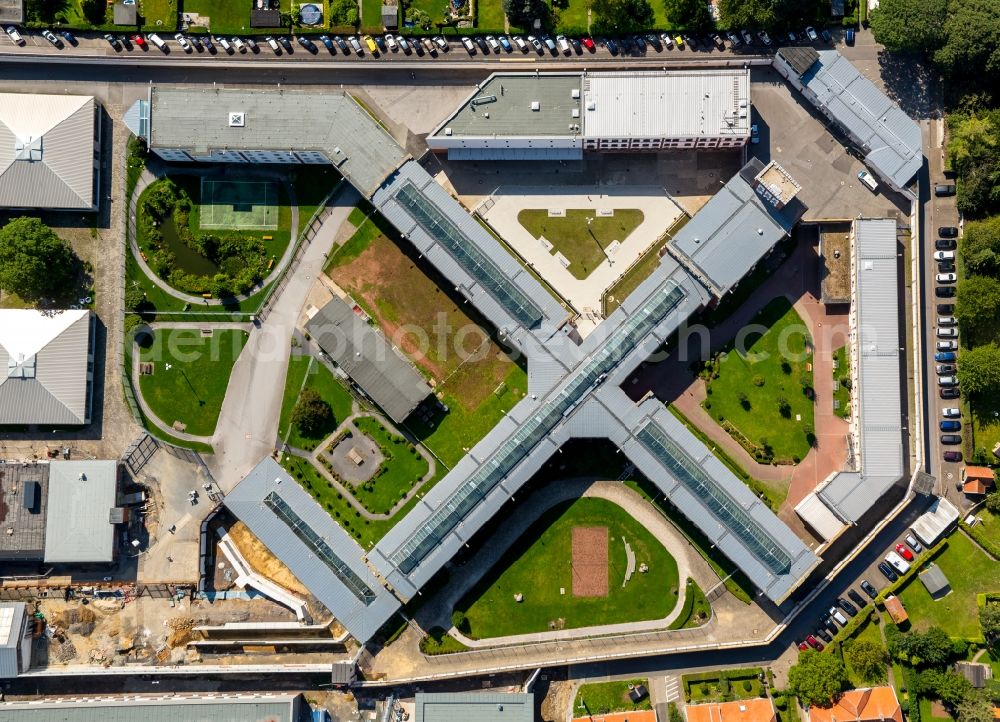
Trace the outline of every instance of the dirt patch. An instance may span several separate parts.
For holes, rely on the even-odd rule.
[[[572,595],[578,597],[606,597],[609,591],[608,574],[608,561],[609,551],[607,527],[574,527],[572,531]]]
[[[550,685],[547,693],[542,701],[540,711],[542,720],[546,722],[563,722],[566,718],[566,712],[570,709],[574,699],[575,691],[575,683],[570,681],[553,681]]]
[[[849,301],[851,287],[849,225],[834,224],[821,226],[820,232],[822,256],[821,260],[821,297],[827,303]]]
[[[253,568],[257,572],[294,593],[306,596],[310,593],[303,585],[278,558],[274,556],[262,542],[254,536],[242,522],[237,521],[228,530],[230,536],[242,555]]]

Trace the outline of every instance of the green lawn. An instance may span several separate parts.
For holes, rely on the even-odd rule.
[[[208,17],[211,33],[226,35],[243,34],[250,31],[250,15],[251,3],[244,0],[183,0],[183,11],[189,13],[196,13],[204,17]],[[291,6],[291,0],[281,0],[280,6],[282,12],[288,12]],[[252,33],[259,33],[263,29],[253,28]]]
[[[573,712],[573,717],[585,717],[589,715],[647,710],[651,710],[651,701],[648,695],[637,703],[633,703],[629,697],[629,685],[635,686],[642,685],[648,688],[650,684],[646,678],[585,684],[580,686],[574,701]]]
[[[553,245],[551,253],[561,252],[570,262],[568,269],[573,276],[582,280],[608,259],[603,251],[615,240],[622,242],[641,224],[644,218],[642,211],[635,209],[616,209],[612,217],[598,216],[594,210],[580,209],[568,209],[564,217],[549,217],[547,209],[525,209],[518,214],[518,222],[535,238],[543,237]]]
[[[762,685],[760,678],[762,671],[759,667],[746,669],[733,669],[685,675],[680,679],[685,697],[693,704],[756,698],[760,696]]]
[[[437,413],[427,421],[412,416],[408,428],[449,467],[453,465],[525,395],[527,386],[526,370],[504,353],[493,336],[493,330],[461,297],[456,297],[452,288],[406,241],[395,240],[395,232],[380,215],[364,221],[362,212],[352,217],[361,226],[332,256],[326,271],[376,321],[383,332],[434,384],[436,393],[449,410]]]
[[[965,448],[965,454],[971,460],[972,454],[978,454],[988,460],[995,460],[991,451],[1000,441],[1000,394],[988,395],[981,394],[965,404],[966,408],[963,417],[971,422],[965,421],[964,426],[972,430],[972,445]]]
[[[804,392],[805,387],[812,388],[812,371],[805,368],[811,360],[811,344],[806,327],[787,299],[780,297],[768,303],[752,322],[768,329],[761,335],[753,331],[744,338],[744,352],[730,350],[719,364],[718,377],[708,382],[708,397],[702,405],[725,428],[730,424],[734,427],[726,429],[758,459],[767,461],[769,448],[775,460],[798,461],[810,451],[810,439],[814,432],[814,403]],[[787,405],[783,410],[780,405],[783,398]]]
[[[468,649],[465,645],[447,634],[447,631],[440,627],[434,627],[420,640],[419,647],[421,652],[427,655],[432,655],[446,654],[467,651]]]
[[[374,417],[362,417],[355,420],[354,424],[363,433],[375,441],[385,457],[379,471],[373,479],[354,488],[353,493],[366,509],[374,513],[386,513],[410,491],[428,472],[428,465],[426,461],[406,439],[390,432]]]
[[[178,23],[178,0],[140,0],[140,15],[145,29],[155,29],[167,32],[176,30]]]
[[[850,399],[850,357],[848,353],[848,348],[845,344],[834,353],[834,359],[836,367],[833,373],[836,386],[834,393],[835,408],[833,413],[842,418],[849,418],[851,414]]]
[[[659,263],[661,250],[679,231],[691,218],[687,215],[682,215],[668,231],[663,240],[653,247],[647,250],[639,260],[613,285],[606,292],[604,298],[605,315],[608,315],[620,306],[623,301],[653,272]]]
[[[670,626],[670,629],[692,628],[703,625],[711,615],[711,606],[704,593],[693,579],[688,578],[686,586],[686,595],[683,609],[681,613]]]
[[[477,0],[477,7],[476,28],[484,30],[502,31],[505,26],[505,17],[502,6],[501,0]]]
[[[932,712],[932,701],[925,697],[919,697],[920,719],[924,720],[942,722],[950,722],[953,718],[947,715],[943,716],[935,715]]]
[[[179,420],[186,425],[186,433],[209,437],[214,431],[233,365],[249,336],[244,331],[230,330],[216,330],[211,337],[203,338],[197,329],[161,329],[156,332],[151,347],[141,350],[140,360],[154,362],[154,374],[140,376],[140,391],[153,412],[168,426]]]
[[[950,535],[948,546],[935,560],[950,582],[952,593],[937,601],[932,599],[916,576],[900,591],[899,595],[908,613],[914,629],[921,631],[933,625],[943,627],[952,637],[976,638],[981,636],[976,599],[976,593],[1000,590],[1000,565],[985,554],[960,531]]]
[[[290,357],[279,424],[279,436],[287,441],[290,446],[308,451],[314,450],[318,444],[349,416],[352,410],[353,398],[349,392],[327,367],[310,356],[294,355]],[[291,417],[300,392],[305,388],[312,389],[329,404],[333,413],[333,421],[315,437],[305,437],[291,421]],[[301,386],[305,380],[305,387]]]
[[[588,0],[552,0],[550,4],[553,10],[556,31],[561,33],[567,31],[574,34],[587,33],[589,28],[588,17]]]
[[[676,562],[655,538],[620,507],[603,499],[582,498],[555,507],[544,514],[456,606],[467,615],[471,637],[484,638],[547,631],[551,623],[560,628],[576,628],[621,622],[663,618],[674,608],[678,593],[678,575]],[[578,526],[601,526],[609,528],[608,595],[604,597],[573,597],[572,529]],[[621,587],[626,566],[626,556],[622,535],[635,552],[637,566],[645,562],[651,571],[645,574],[636,572],[625,587]],[[523,602],[517,603],[513,596],[523,593]]]

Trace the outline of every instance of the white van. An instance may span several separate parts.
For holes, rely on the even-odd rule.
[[[870,173],[866,171],[859,171],[858,177],[872,192],[876,192],[878,188],[878,183]]]
[[[156,33],[152,33],[147,36],[148,41],[150,42],[163,52],[169,52],[166,43]]]
[[[567,39],[564,35],[559,35],[557,38],[558,45],[561,52],[565,55],[569,55],[571,51],[569,43]]]

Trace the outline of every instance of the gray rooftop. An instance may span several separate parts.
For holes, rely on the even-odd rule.
[[[44,553],[48,492],[49,465],[45,463],[30,463],[26,464],[0,464],[0,561],[41,561]],[[38,503],[33,510],[25,507],[25,495],[37,495]]]
[[[923,585],[932,598],[937,599],[947,594],[950,590],[950,584],[946,576],[937,564],[930,564],[923,570],[917,573]]]
[[[299,722],[305,719],[303,702],[298,695],[282,694],[209,695],[199,697],[175,695],[163,697],[145,697],[49,699],[26,702],[0,702],[0,717],[7,722],[134,722],[137,718],[147,722]]]
[[[90,374],[88,366],[93,318],[88,310],[44,312],[22,309],[0,309],[0,425],[13,424],[74,425],[89,423],[91,401]]]
[[[76,210],[92,210],[96,208],[95,187],[94,137],[96,125],[95,102],[93,96],[50,95],[18,93],[0,93],[0,207]]]
[[[118,472],[117,461],[99,460],[56,460],[49,463],[48,504],[44,561],[48,563],[104,563],[113,561],[115,549],[115,526],[111,523],[110,514],[116,503]]]
[[[0,22],[5,23],[20,23],[24,21],[24,0],[0,0]]]
[[[225,498],[225,505],[292,573],[334,616],[358,640],[365,643],[401,605],[391,593],[382,586],[363,561],[363,550],[303,488],[269,456],[261,461]]]
[[[26,644],[30,649],[31,637],[25,626],[27,611],[26,604],[22,602],[0,602],[0,679],[8,679],[16,677],[28,664],[28,660],[19,659]]]
[[[853,362],[858,381],[854,388],[859,462],[860,471],[840,473],[818,492],[821,499],[844,521],[855,522],[885,494],[904,474],[904,455],[902,431],[901,380],[898,295],[899,289],[896,221],[889,219],[866,219],[855,221],[852,255],[854,282],[854,300],[852,311],[857,327],[854,343],[855,358]]]
[[[534,718],[534,706],[533,693],[429,693],[417,692],[415,700],[415,722],[531,722]]]
[[[581,123],[582,104],[581,95],[582,78],[580,73],[529,73],[501,74],[490,75],[462,104],[457,111],[439,126],[431,135],[459,137],[529,136],[535,137],[575,135],[568,126]]]
[[[795,199],[781,210],[775,208],[754,191],[753,179],[765,166],[755,158],[751,158],[747,165],[720,189],[677,234],[668,247],[682,262],[690,265],[695,274],[720,297],[732,289],[761,258],[769,252],[779,240],[789,233],[804,211],[804,207]]]
[[[432,391],[426,380],[401,353],[378,331],[358,315],[352,306],[339,297],[334,297],[310,319],[305,327],[325,352],[397,423],[402,422]]]
[[[817,61],[801,75],[801,83],[815,95],[814,102],[825,108],[830,115],[863,143],[867,164],[882,178],[900,188],[908,185],[922,165],[922,141],[919,126],[869,80],[848,60],[834,50],[819,50]]]
[[[177,149],[186,151],[193,159],[224,160],[243,162],[242,152],[279,153],[307,151],[321,154],[325,160],[310,157],[307,162],[330,162],[364,195],[370,197],[387,176],[407,159],[407,154],[377,122],[348,94],[336,91],[316,92],[228,89],[217,88],[189,89],[157,87],[152,90],[150,147],[154,149]]]

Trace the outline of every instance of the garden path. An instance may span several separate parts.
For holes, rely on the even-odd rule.
[[[170,296],[194,305],[220,305],[224,303],[232,303],[233,299],[205,298],[184,293],[174,288],[162,280],[149,266],[139,251],[136,235],[136,216],[133,212],[128,227],[128,241],[130,252],[146,276],[158,287]],[[289,198],[291,214],[290,241],[282,257],[269,274],[259,285],[246,294],[239,294],[234,297],[235,301],[242,302],[279,278],[290,262],[295,251],[299,228],[299,219],[297,199],[294,188],[291,184],[285,183]],[[142,172],[133,191],[136,207],[141,193],[152,183],[166,175],[166,167],[154,160],[150,160]],[[209,176],[214,175],[225,176],[227,169],[209,168],[192,168],[183,170],[183,174],[188,175]],[[255,171],[253,177],[268,178],[278,181],[285,180],[285,175],[275,171]]]

